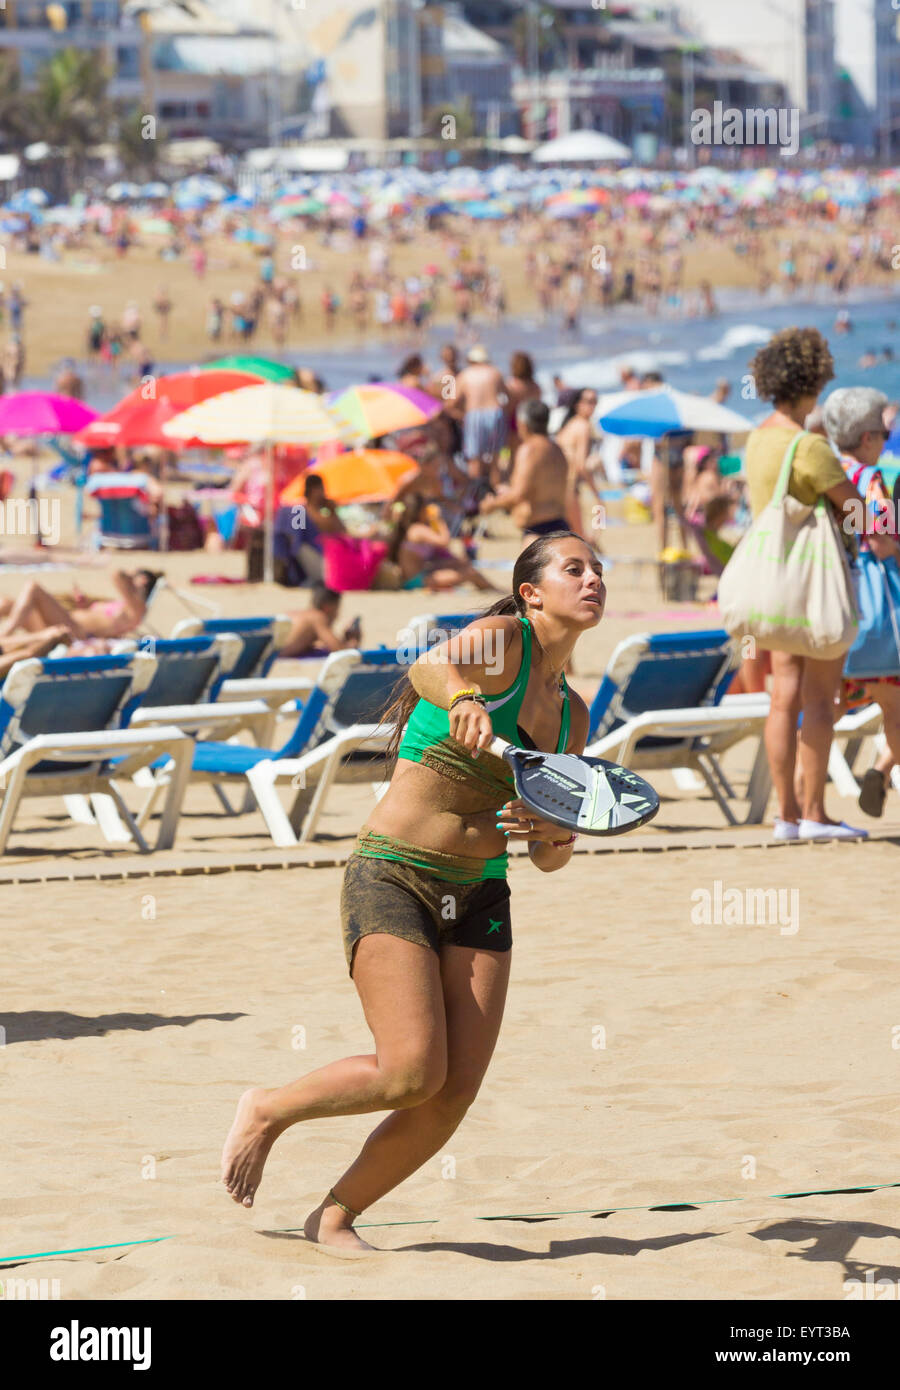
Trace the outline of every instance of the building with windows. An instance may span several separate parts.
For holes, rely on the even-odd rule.
[[[550,139],[581,128],[595,129],[628,144],[646,158],[653,158],[659,143],[674,146],[685,142],[684,96],[693,86],[694,102],[718,99],[733,105],[769,104],[783,88],[762,65],[757,67],[732,50],[712,47],[681,23],[677,13],[656,5],[648,18],[638,9],[619,4],[596,6],[589,0],[547,0],[513,3],[509,0],[465,0],[464,14],[512,53],[516,62],[513,90],[525,134],[534,139]]]
[[[141,63],[142,31],[137,20],[127,14],[124,0],[31,0],[6,0],[0,11],[0,48],[15,55],[23,81],[27,87],[34,81],[38,68],[56,52],[68,47],[93,50],[103,59],[110,74],[110,96],[125,101],[134,101],[140,98],[143,88]]]
[[[875,66],[875,94],[873,120],[873,138],[879,158],[895,163],[900,151],[900,12],[887,5],[875,9],[874,32]]]
[[[814,140],[835,138],[840,82],[835,60],[836,0],[743,0],[740,5],[723,4],[721,0],[674,0],[672,10],[684,25],[710,46],[727,46],[749,64],[765,73],[785,88],[788,102],[801,111],[801,129]],[[857,0],[849,0],[861,21],[865,7]]]

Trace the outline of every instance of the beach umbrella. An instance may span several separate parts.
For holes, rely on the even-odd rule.
[[[358,450],[342,453],[333,459],[323,463],[317,461],[314,472],[322,479],[329,497],[338,504],[386,501],[395,496],[401,481],[419,471],[417,461],[408,454],[380,449],[376,450]],[[281,493],[280,504],[285,505],[304,501],[305,496],[305,472],[293,479]]]
[[[45,392],[20,392],[0,398],[0,438],[5,435],[32,437],[42,435],[74,434],[96,417],[96,412],[73,398]],[[37,503],[35,464],[32,459],[29,498]],[[38,527],[37,545],[44,544]]]
[[[590,205],[582,205],[574,203],[559,203],[552,207],[547,208],[547,216],[554,220],[573,220],[588,215],[594,215],[596,208]]]
[[[610,196],[606,190],[597,188],[589,189],[570,189],[554,194],[547,199],[547,207],[550,208],[561,205],[572,205],[589,208],[594,208],[609,202]]]
[[[8,205],[12,209],[18,211],[26,211],[47,206],[51,200],[45,191],[36,187],[33,187],[17,191],[12,197]]]
[[[625,436],[660,437],[670,432],[700,430],[728,434],[746,433],[754,427],[737,413],[706,397],[683,392],[669,386],[655,390],[618,392],[600,399],[595,418],[599,426],[608,433]]]
[[[199,196],[206,201],[220,202],[228,196],[229,190],[217,180],[205,175],[192,175],[182,181],[177,186],[175,192],[177,201],[179,195]]]
[[[344,443],[359,443],[364,437],[317,393],[266,381],[229,392],[194,406],[164,424],[162,432],[171,439],[187,437],[212,445],[240,442],[266,446],[268,457],[268,481],[265,526],[265,582],[274,581],[274,473],[272,451],[277,443],[322,444],[339,440]]]
[[[434,397],[417,389],[390,382],[375,382],[352,387],[329,395],[326,399],[340,417],[350,422],[357,430],[361,438],[374,439],[396,431],[423,425],[440,413],[444,404]]]
[[[272,235],[257,228],[244,227],[238,229],[234,234],[234,240],[257,245],[271,245],[273,240]]]
[[[139,220],[137,224],[138,231],[146,235],[170,235],[172,231],[172,227],[171,223],[160,217],[151,217]]]
[[[21,392],[0,397],[0,436],[10,434],[22,436],[65,434],[76,434],[85,426],[97,418],[97,412],[75,399],[46,392]]]
[[[627,146],[607,135],[591,130],[579,130],[559,137],[539,146],[531,156],[535,162],[553,165],[577,162],[608,162],[632,159],[632,152]]]
[[[178,441],[162,430],[164,424],[189,407],[226,392],[232,392],[257,382],[257,378],[248,372],[218,369],[205,371],[191,371],[150,378],[132,391],[109,412],[94,419],[78,435],[79,441],[97,448],[146,446],[155,445],[170,449],[178,447],[197,447],[201,441],[186,436]]]
[[[314,197],[289,195],[288,197],[278,200],[272,209],[273,213],[278,212],[280,216],[286,215],[284,210],[288,209],[291,214],[307,216],[308,215],[317,215],[327,211],[327,204],[323,201]]]
[[[182,437],[196,438],[207,444],[222,444],[238,442],[259,444],[293,443],[315,445],[339,439],[345,442],[355,442],[366,437],[316,393],[277,383],[257,382],[217,395],[207,393],[211,398],[191,407],[165,424],[162,431],[170,440]]]
[[[144,199],[148,199],[153,200],[168,197],[170,191],[168,183],[160,181],[151,181],[141,186],[139,190],[139,196]]]
[[[220,370],[237,371],[259,379],[293,385],[296,381],[295,369],[277,361],[263,357],[247,355],[229,355],[207,363],[200,364],[198,371],[205,372]]]
[[[141,191],[138,185],[132,182],[117,182],[106,188],[106,197],[113,201],[132,200],[141,197]]]
[[[484,201],[468,202],[463,204],[460,210],[470,217],[476,220],[500,220],[510,215],[513,210],[511,205],[500,202],[483,200]]]
[[[43,221],[55,225],[62,225],[75,228],[82,225],[86,219],[84,209],[67,205],[60,205],[49,209],[43,215]]]

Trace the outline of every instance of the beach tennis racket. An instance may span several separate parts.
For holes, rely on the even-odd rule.
[[[541,752],[521,748],[496,737],[488,750],[505,761],[512,769],[516,791],[521,799],[542,818],[567,830],[594,836],[611,836],[626,833],[646,823],[656,815],[661,804],[653,787],[633,771],[599,758]]]

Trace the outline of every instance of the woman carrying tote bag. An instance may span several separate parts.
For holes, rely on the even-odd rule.
[[[867,536],[861,541],[859,563],[862,592],[860,635],[846,658],[840,712],[875,702],[882,708],[887,749],[863,778],[859,800],[860,809],[874,817],[882,816],[891,767],[900,763],[900,639],[900,574],[896,516],[882,477],[877,467],[888,432],[884,425],[884,411],[889,404],[887,396],[873,388],[857,387],[833,391],[825,401],[823,417],[828,436],[839,455],[847,477],[860,493],[865,495],[870,526],[880,511],[884,536]],[[890,558],[876,557],[872,543],[875,538],[890,544]]]
[[[765,730],[765,743],[779,810],[774,829],[775,839],[864,839],[868,832],[831,820],[825,812],[824,795],[833,728],[834,709],[850,634],[843,651],[821,659],[772,646],[771,707]],[[759,397],[773,402],[774,412],[747,438],[746,469],[751,507],[755,519],[771,502],[788,450],[814,408],[821,391],[834,374],[834,363],[826,341],[815,328],[791,328],[778,333],[758,352],[750,365]],[[795,445],[787,488],[788,496],[812,507],[824,496],[835,510],[842,537],[850,548],[863,503],[825,437],[805,432]],[[798,749],[798,723],[803,802],[801,807],[794,788]],[[887,552],[883,537],[871,537],[874,553]]]

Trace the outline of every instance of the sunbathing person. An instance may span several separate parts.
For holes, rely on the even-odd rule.
[[[292,626],[288,639],[280,653],[280,658],[296,658],[309,655],[316,655],[358,647],[361,640],[361,625],[359,617],[346,627],[342,636],[338,636],[334,628],[341,602],[341,594],[328,588],[323,584],[318,583],[313,586],[309,608],[291,614]]]
[[[50,626],[38,632],[17,634],[0,639],[0,682],[4,679],[15,664],[30,658],[46,656],[57,645],[70,643],[70,634],[66,628],[61,626]]]
[[[76,588],[71,595],[52,596],[34,581],[29,581],[15,600],[0,599],[0,638],[7,637],[17,631],[38,632],[51,626],[64,628],[71,640],[108,639],[121,638],[133,632],[145,618],[149,599],[162,574],[144,569],[139,569],[132,572],[116,571],[111,576],[113,584],[121,597],[110,600],[90,599]]]
[[[394,531],[387,558],[399,567],[403,589],[426,588],[433,593],[451,590],[464,583],[470,583],[480,590],[496,592],[495,587],[466,559],[461,558],[449,549],[451,536],[437,506],[418,493],[408,494],[404,503],[398,504]]]

